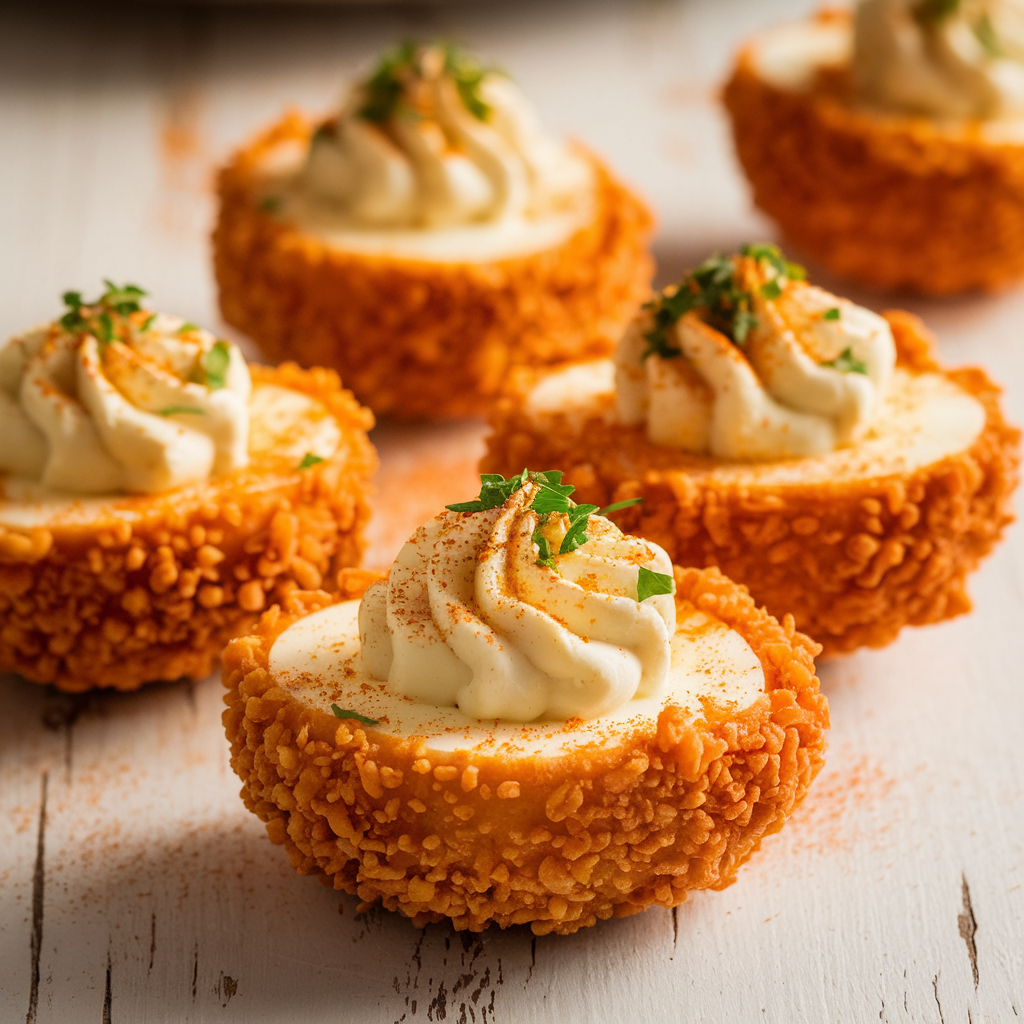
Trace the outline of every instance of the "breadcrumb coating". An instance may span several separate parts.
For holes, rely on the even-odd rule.
[[[847,75],[824,75],[812,91],[782,90],[758,76],[753,57],[756,40],[742,49],[724,91],[737,153],[751,185],[755,204],[777,222],[792,245],[841,276],[879,290],[905,290],[934,296],[997,289],[1024,275],[1024,146],[986,140],[975,125],[959,131],[943,129],[928,119],[876,114],[853,108]],[[851,20],[848,11],[829,11],[818,18]]]
[[[257,170],[266,154],[282,143],[307,143],[313,126],[309,120],[293,112],[237,153],[218,178],[220,212],[213,238],[220,306],[224,319],[253,338],[270,360],[292,358],[303,364],[337,367],[359,400],[380,414],[406,418],[449,418],[483,414],[512,366],[536,366],[609,354],[636,307],[649,291],[654,266],[647,247],[653,221],[647,208],[594,157],[587,154],[596,175],[595,211],[592,222],[555,249],[497,262],[456,264],[346,253],[302,232],[257,205]]]
[[[23,530],[0,525],[0,668],[72,693],[98,688],[136,689],[147,682],[209,675],[228,639],[251,627],[266,606],[285,599],[292,590],[320,587],[338,567],[357,564],[363,552],[362,530],[368,517],[367,497],[377,458],[366,434],[373,422],[331,370],[306,371],[288,363],[276,369],[251,366],[254,385],[271,384],[307,393],[326,405],[342,430],[336,455],[300,472],[293,458],[258,452],[246,470],[173,492],[117,499],[117,507],[131,509],[131,518],[105,511],[94,521]]]
[[[224,657],[227,708],[223,718],[244,803],[266,823],[270,840],[285,846],[295,869],[363,899],[361,910],[376,902],[410,917],[417,926],[447,918],[461,931],[528,923],[535,934],[567,934],[605,919],[631,915],[654,905],[676,907],[693,889],[724,889],[764,838],[780,829],[823,765],[828,708],[813,667],[817,645],[756,607],[746,591],[714,570],[676,569],[677,599],[724,621],[746,639],[764,667],[765,693],[739,714],[709,700],[696,720],[671,705],[663,710],[652,733],[627,736],[619,746],[590,746],[557,758],[525,758],[475,751],[437,752],[415,737],[398,738],[333,717],[293,697],[268,675],[268,657],[275,638],[297,618],[329,603],[327,594],[292,594],[286,609],[266,612],[254,633],[231,642]],[[369,583],[365,576],[347,589],[354,597]]]
[[[1000,389],[978,367],[944,371],[934,359],[932,338],[918,318],[902,311],[885,313],[895,336],[899,365],[915,372],[941,372],[984,405],[987,421],[971,448],[907,474],[856,480],[814,480],[786,487],[727,484],[706,476],[713,461],[650,444],[642,427],[628,429],[598,415],[582,424],[556,415],[534,424],[523,410],[523,399],[538,378],[523,375],[492,413],[492,431],[480,471],[509,474],[534,465],[557,466],[577,489],[578,501],[602,505],[640,495],[643,503],[612,516],[625,530],[661,544],[676,564],[719,567],[723,573],[748,587],[755,600],[778,618],[791,612],[798,628],[821,644],[826,655],[889,644],[904,626],[937,622],[970,611],[965,580],[1013,519],[1011,496],[1018,482],[1020,431],[1005,422],[999,404]]]

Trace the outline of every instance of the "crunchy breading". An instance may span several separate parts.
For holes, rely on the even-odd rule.
[[[523,374],[492,412],[492,431],[480,471],[510,474],[527,465],[555,465],[577,489],[579,500],[600,505],[642,495],[643,503],[612,516],[624,529],[660,544],[677,565],[716,566],[746,587],[777,618],[792,612],[797,626],[823,646],[826,655],[890,643],[904,626],[936,622],[970,610],[965,580],[1013,519],[1011,495],[1018,482],[1020,431],[1005,422],[999,404],[1000,389],[978,368],[943,371],[934,358],[932,338],[918,319],[906,312],[885,313],[894,333],[900,365],[916,372],[940,372],[983,404],[987,417],[981,434],[968,450],[902,475],[850,480],[813,479],[787,487],[720,483],[707,473],[713,460],[650,444],[642,427],[624,428],[600,410],[584,421],[554,413],[538,423],[524,409],[524,398],[539,376]]]
[[[228,639],[251,626],[263,609],[295,589],[317,587],[339,567],[357,564],[363,551],[362,532],[368,516],[367,496],[377,457],[366,435],[373,422],[331,370],[306,371],[288,363],[276,369],[251,366],[254,385],[271,384],[306,393],[324,403],[342,430],[336,455],[303,470],[272,452],[257,453],[246,470],[173,492],[116,499],[121,515],[106,508],[95,519],[28,529],[0,526],[0,668],[72,693],[100,687],[133,690],[150,681],[209,675]]]
[[[357,397],[378,413],[409,418],[440,418],[479,415],[485,411],[510,368],[598,356],[611,351],[622,328],[649,289],[654,266],[647,247],[653,221],[646,207],[591,155],[597,185],[593,220],[555,249],[502,261],[481,263],[440,263],[347,253],[331,247],[259,207],[255,193],[259,161],[278,144],[308,141],[313,124],[294,112],[239,151],[219,175],[220,212],[213,238],[220,306],[225,320],[253,338],[270,359],[291,358],[306,366],[323,365],[338,369]]]
[[[759,77],[752,56],[755,40],[742,49],[722,96],[731,118],[736,151],[752,187],[755,204],[777,223],[793,246],[839,275],[879,290],[907,290],[934,296],[1000,288],[1024,275],[1024,145],[992,142],[976,129],[953,131],[922,118],[883,116],[853,106],[841,75],[805,92],[780,88]],[[849,20],[849,12],[831,10],[818,17]]]
[[[224,655],[227,710],[223,717],[245,804],[265,822],[271,840],[285,847],[298,873],[318,875],[324,883],[412,918],[417,925],[449,918],[457,929],[479,931],[490,925],[529,924],[536,934],[570,933],[609,917],[629,916],[653,905],[676,906],[694,889],[725,888],[765,836],[780,830],[823,764],[828,708],[814,671],[815,644],[795,631],[791,616],[781,624],[755,605],[745,589],[712,570],[676,569],[677,599],[725,622],[746,639],[764,667],[765,693],[739,714],[708,700],[696,719],[668,705],[650,731],[616,746],[581,748],[578,756],[518,758],[472,750],[442,754],[415,737],[395,737],[336,718],[297,699],[269,676],[268,657],[275,638],[297,618],[329,603],[327,594],[292,594],[285,611],[275,608],[264,615],[254,633],[231,642]],[[364,574],[341,587],[348,597],[357,597],[370,579]]]

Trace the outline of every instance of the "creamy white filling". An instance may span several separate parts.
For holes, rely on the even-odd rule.
[[[276,215],[294,224],[302,233],[316,237],[337,250],[354,254],[453,264],[491,262],[517,258],[558,248],[594,218],[593,172],[589,164],[580,157],[572,156],[578,172],[578,185],[560,207],[537,213],[511,215],[498,220],[429,227],[370,227],[357,222],[341,208],[324,202],[309,193],[301,179],[301,154],[294,146],[283,144],[266,155],[260,169],[259,194],[275,199]]]
[[[649,316],[638,317],[622,339],[615,355],[618,411],[621,422],[632,427],[645,422],[651,443],[727,459],[767,460],[818,455],[856,442],[866,434],[888,387],[895,361],[895,346],[889,324],[878,315],[816,287],[779,277],[765,279],[763,267],[748,259],[738,260],[736,274],[748,290],[757,322],[741,346],[690,312],[667,331],[679,355],[646,354],[646,336],[652,325]],[[767,298],[763,289],[774,289],[775,298]]]
[[[921,44],[919,27],[915,24],[909,33],[890,26],[880,30],[890,38],[879,43],[872,42],[870,26],[861,27],[860,94],[879,114],[933,112],[935,129],[954,136],[966,130],[980,130],[984,138],[994,143],[1024,144],[1024,121],[1019,108],[1019,69],[1015,66],[1007,76],[1006,66],[1017,62],[1001,61],[999,67],[989,69],[995,83],[1002,83],[1008,101],[979,115],[976,102],[970,99],[971,91],[946,83],[941,72],[933,71]],[[812,89],[821,70],[854,67],[854,21],[834,19],[803,21],[779,26],[760,34],[750,50],[752,65],[759,77],[778,88],[797,92]],[[885,75],[883,61],[895,61],[895,70]],[[882,11],[859,13],[857,17],[875,19]],[[982,95],[993,95],[986,85]],[[936,93],[929,102],[928,93]],[[887,89],[891,98],[884,100]]]
[[[658,694],[666,679],[675,620],[675,602],[668,593],[636,600],[640,566],[671,577],[672,564],[663,550],[643,539],[624,536],[610,521],[594,514],[588,518],[587,541],[566,554],[557,554],[569,524],[565,515],[551,514],[545,521],[530,507],[538,488],[529,482],[499,508],[468,514],[446,511],[419,529],[401,551],[386,581],[373,585],[363,598],[360,625],[366,669],[397,693],[436,706],[457,706],[469,717],[527,722],[539,718],[598,718],[635,697]],[[539,564],[538,533],[550,544],[555,566]]]
[[[976,441],[985,425],[985,409],[978,400],[938,373],[915,374],[896,368],[887,394],[868,433],[856,444],[815,457],[774,462],[721,464],[706,472],[724,483],[748,483],[763,486],[781,486],[806,482],[809,476],[837,481],[864,479],[911,472],[966,450]],[[587,419],[599,417],[608,422],[616,422],[612,364],[609,360],[596,360],[550,374],[528,395],[524,408],[540,428],[558,411],[560,393],[584,430]]]
[[[849,66],[853,53],[853,36],[850,23],[835,21],[805,21],[782,25],[762,33],[757,39],[751,51],[753,66],[759,77],[778,88],[797,91],[812,87],[817,74],[823,68]]]
[[[856,7],[853,70],[858,93],[869,103],[891,110],[940,118],[990,118],[1024,113],[1024,5],[1017,0],[963,0],[941,15],[921,16],[912,0],[864,0]]]
[[[350,222],[366,228],[436,228],[476,222],[490,222],[540,215],[565,206],[566,198],[587,184],[579,161],[564,143],[545,136],[529,103],[511,80],[496,72],[487,73],[467,91],[460,89],[442,47],[422,47],[402,57],[402,72],[392,80],[399,90],[390,103],[369,119],[364,111],[373,85],[359,84],[352,89],[338,117],[314,134],[302,173],[302,183],[309,196],[342,212]]]
[[[53,490],[89,494],[125,491],[149,493],[169,490],[241,468],[247,462],[249,371],[238,348],[178,318],[159,314],[149,321],[140,313],[125,321],[126,337],[103,344],[92,334],[72,335],[55,324],[9,340],[0,354],[3,367],[0,385],[0,470],[28,477]],[[221,356],[219,388],[208,385],[203,360]]]
[[[248,449],[250,458],[270,452],[299,462],[308,453],[326,459],[332,457],[337,450],[341,435],[337,422],[323,403],[308,395],[274,385],[262,385],[254,388],[249,405],[251,424]],[[0,477],[0,525],[26,529],[51,526],[93,523],[106,519],[136,521],[145,513],[130,496],[76,496],[50,488],[23,476]],[[278,476],[266,479],[266,487],[277,486]],[[177,493],[185,495],[191,493],[187,486]]]
[[[657,695],[638,695],[604,715],[584,721],[542,721],[525,725],[508,721],[482,722],[463,713],[458,707],[437,707],[396,693],[388,684],[371,676],[363,661],[358,625],[359,601],[350,601],[326,608],[296,621],[277,638],[270,651],[269,672],[275,683],[289,690],[294,698],[329,714],[333,704],[377,721],[376,730],[395,737],[421,737],[429,749],[443,752],[470,751],[514,757],[558,757],[590,745],[607,748],[619,745],[635,734],[650,735],[663,708],[674,704],[699,719],[706,700],[737,713],[750,706],[764,691],[764,671],[747,642],[734,630],[696,610],[680,613],[671,641],[670,665],[665,686]]]

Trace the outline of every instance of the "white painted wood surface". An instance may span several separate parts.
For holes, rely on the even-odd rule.
[[[976,612],[947,625],[909,632],[889,650],[858,654],[821,669],[834,716],[829,763],[802,809],[724,892],[700,894],[673,913],[657,910],[570,936],[535,939],[522,930],[465,937],[439,925],[421,932],[391,914],[355,915],[356,902],[297,876],[238,798],[219,721],[219,679],[75,700],[9,677],[0,687],[0,1021],[48,1022],[604,1021],[1009,1022],[1024,1017],[1024,544],[1018,528],[972,582]],[[514,72],[555,128],[575,133],[606,154],[654,203],[662,221],[657,250],[665,278],[702,255],[768,231],[750,211],[713,95],[735,42],[751,29],[808,8],[786,0],[580,1],[404,9],[44,8],[0,11],[0,325],[6,333],[55,315],[63,288],[95,289],[101,276],[143,282],[161,305],[197,321],[217,323],[206,239],[211,219],[210,169],[237,143],[291,102],[324,109],[348,74],[380,45],[406,34],[460,36]],[[468,490],[482,428],[378,429],[384,466],[370,561],[382,565],[443,492]],[[1000,297],[911,305],[937,327],[948,362],[983,362],[1006,386],[1010,414],[1024,422],[1024,289]],[[430,485],[440,465],[448,490]]]

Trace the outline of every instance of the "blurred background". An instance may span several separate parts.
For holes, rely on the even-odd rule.
[[[206,242],[213,218],[212,183],[216,166],[247,137],[291,105],[324,112],[339,100],[344,83],[369,64],[379,49],[405,37],[460,40],[517,78],[550,130],[578,137],[603,156],[654,205],[660,223],[656,249],[664,279],[712,250],[767,233],[767,225],[752,214],[716,96],[738,41],[757,27],[800,15],[816,5],[804,0],[479,0],[475,2],[391,3],[8,4],[0,8],[0,275],[0,329],[8,331],[51,315],[62,288],[94,289],[100,275],[137,279],[152,290],[158,302],[198,322],[213,322],[215,311]]]

